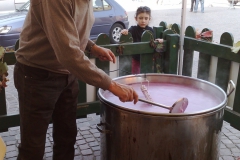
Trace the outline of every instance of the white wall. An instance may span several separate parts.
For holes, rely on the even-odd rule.
[[[0,13],[5,13],[15,11],[13,10],[17,9],[29,0],[0,0]]]

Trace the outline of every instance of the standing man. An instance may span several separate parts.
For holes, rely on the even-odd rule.
[[[200,1],[201,4],[201,12],[204,13],[204,0],[196,0],[196,3],[194,9],[195,14],[196,13],[198,9],[198,5]]]
[[[163,1],[164,0],[160,0],[160,5],[162,5]],[[158,5],[159,0],[157,0],[156,2]]]
[[[194,7],[195,9],[196,0],[191,0],[191,5],[190,12],[193,12]]]
[[[89,84],[103,89],[108,90],[118,97],[122,102],[131,101],[138,102],[138,95],[131,87],[112,81],[108,75],[98,68],[85,56],[83,51],[87,49],[101,60],[111,61],[115,64],[115,55],[109,50],[96,45],[89,39],[90,33],[94,20],[92,4],[92,0],[31,0],[30,7],[20,37],[20,46],[16,53],[16,57],[17,61],[14,70],[14,80],[19,96],[20,120],[21,143],[19,146],[19,151],[18,160],[42,160],[44,154],[46,134],[49,122],[52,120],[53,124],[53,160],[74,160],[74,146],[76,139],[77,132],[76,123],[76,112],[78,92],[78,79]]]

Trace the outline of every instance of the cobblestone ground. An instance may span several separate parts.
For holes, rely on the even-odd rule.
[[[100,134],[96,128],[96,124],[100,122],[100,116],[92,114],[85,118],[81,119],[77,119],[76,121],[78,128],[77,140],[75,146],[75,160],[100,160]],[[223,123],[222,133],[220,149],[220,156],[219,160],[240,160],[240,131],[233,128],[226,122]],[[8,129],[10,131],[0,133],[0,135],[6,143],[7,147],[7,152],[4,160],[15,160],[18,153],[17,147],[20,142],[20,138],[19,127],[13,127]],[[44,160],[52,160],[52,148],[53,144],[52,133],[52,126],[50,124],[46,135],[47,139],[46,139]]]
[[[240,6],[235,6],[235,9],[231,9],[226,1],[227,0],[210,0],[205,2],[205,14],[198,13],[194,14],[187,11],[186,25],[192,25],[199,29],[202,29],[206,27],[211,28],[214,32],[214,40],[218,41],[222,33],[226,31],[232,33],[236,40],[240,40],[240,31],[238,27],[240,23],[238,19],[240,14],[239,10]],[[100,120],[100,116],[92,114],[85,118],[76,120],[78,130],[77,141],[75,145],[75,160],[96,160],[100,159],[100,134],[95,127]],[[164,6],[157,5],[148,2],[156,2],[153,0],[149,1],[143,0],[143,2],[135,2],[128,0],[116,0],[121,3],[128,13],[130,21],[130,25],[135,25],[134,15],[134,11],[137,6],[143,5],[147,5],[151,7],[153,11],[153,18],[151,24],[153,26],[157,26],[160,21],[165,21],[168,23],[180,23],[181,9],[180,0],[163,1]],[[232,127],[226,122],[223,123],[220,151],[220,156],[219,160],[240,160],[240,132]],[[8,132],[4,132],[0,133],[7,146],[7,152],[4,160],[15,160],[18,153],[17,148],[20,142],[20,136],[19,127],[9,128]],[[14,114],[19,113],[18,107],[18,100],[17,93],[15,89],[12,74],[13,66],[9,66],[9,78],[10,80],[6,89],[7,107],[7,114]],[[52,136],[52,125],[49,125],[46,142],[44,160],[48,160],[52,159],[52,147],[53,143]],[[197,68],[198,52],[194,53],[193,77],[196,77]],[[225,21],[220,23],[220,18]]]

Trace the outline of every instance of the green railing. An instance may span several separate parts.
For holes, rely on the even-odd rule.
[[[158,42],[154,42],[153,36],[148,32],[144,32],[142,36],[142,42],[136,43],[132,43],[131,35],[127,36],[121,36],[120,43],[118,44],[110,44],[110,40],[108,36],[104,34],[100,34],[95,42],[103,47],[111,49],[118,59],[118,63],[114,65],[108,62],[103,62],[93,57],[89,57],[96,65],[110,75],[112,78],[129,74],[131,70],[131,56],[135,54],[140,54],[141,73],[157,73],[161,72],[171,74],[177,74],[178,64],[179,37],[180,25],[174,24],[168,30],[166,22],[161,22],[158,27],[153,27],[154,31],[155,37],[164,39],[164,47],[160,54],[154,50]],[[220,44],[213,43],[205,40],[199,40],[195,38],[196,33],[194,27],[188,26],[185,33],[184,46],[183,75],[187,76],[191,76],[192,74],[194,51],[200,52],[199,53],[197,78],[207,80],[220,86],[226,91],[227,86],[232,70],[232,62],[239,63],[240,61],[240,55],[231,52],[233,41],[231,34],[225,33],[221,36]],[[83,118],[92,113],[100,114],[100,107],[97,95],[97,89],[82,82],[79,82],[80,91],[78,99],[78,106],[76,118]],[[5,90],[3,89],[0,95],[0,132],[5,131],[10,127],[19,126],[19,114],[11,115],[7,115]],[[234,127],[240,130],[240,124],[238,123],[240,119],[240,99],[234,98],[234,95],[230,97],[230,108],[226,108],[224,118]],[[5,54],[4,61],[6,61],[8,65],[14,65],[15,61],[14,52]],[[215,73],[214,75],[212,69],[213,64],[212,57],[218,57]],[[240,87],[236,85],[235,97],[240,94]],[[234,81],[238,83],[239,77]]]

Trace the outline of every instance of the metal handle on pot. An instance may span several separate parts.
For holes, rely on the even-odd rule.
[[[103,126],[104,125],[105,127],[106,123],[101,123],[103,122],[100,123],[96,125],[96,129],[101,133],[103,133],[108,134],[112,132],[109,130],[103,130],[98,126]]]
[[[233,81],[231,79],[228,84],[227,91],[227,97],[229,97],[233,91],[234,91],[236,87]]]

